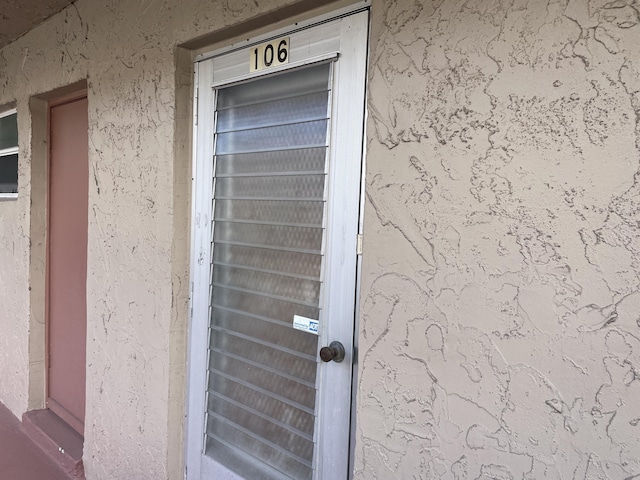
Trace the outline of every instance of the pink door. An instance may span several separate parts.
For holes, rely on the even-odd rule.
[[[48,234],[48,407],[82,435],[84,430],[86,369],[86,285],[87,263],[88,185],[88,128],[87,97],[50,106],[49,223]]]

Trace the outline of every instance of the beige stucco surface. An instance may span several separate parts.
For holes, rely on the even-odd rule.
[[[355,460],[356,478],[542,479],[621,479],[640,474],[640,222],[640,32],[637,3],[619,1],[379,0],[373,2],[369,80],[365,228],[359,342]],[[188,275],[189,153],[189,61],[174,48],[179,44],[295,2],[286,1],[79,1],[0,51],[0,105],[17,104],[20,129],[20,196],[0,204],[0,399],[18,416],[34,403],[34,371],[41,371],[42,356],[31,343],[44,317],[28,289],[43,273],[39,215],[31,213],[32,181],[42,185],[42,171],[32,169],[31,158],[42,140],[30,116],[43,114],[30,99],[86,78],[88,87],[90,131],[87,388],[84,464],[89,480],[181,478]]]
[[[30,272],[43,275],[42,257],[33,260],[40,266],[30,265],[30,242],[42,245],[43,238],[30,238],[32,222],[43,221],[42,215],[31,215],[32,175],[42,181],[41,172],[32,171],[32,124],[30,98],[87,79],[89,104],[89,152],[90,174],[87,300],[87,397],[84,462],[88,479],[149,479],[182,478],[183,431],[188,283],[188,240],[190,180],[190,111],[176,97],[176,77],[182,94],[189,96],[190,64],[183,61],[176,75],[176,45],[291,3],[285,0],[258,4],[251,1],[88,1],[80,0],[0,51],[0,105],[17,104],[20,140],[19,199],[0,203],[0,398],[17,416],[39,404],[30,398],[29,376],[38,371],[37,381],[42,382],[43,345],[29,348],[29,330],[43,330],[41,311],[30,324]]]
[[[637,2],[589,0],[549,1],[401,1],[374,3],[370,68],[366,210],[357,419],[356,478],[537,479],[624,479],[640,475],[640,172],[640,28]]]
[[[19,3],[11,0],[2,0],[0,3],[0,25],[0,47],[3,47],[31,29],[52,15],[60,11],[69,4],[72,0],[21,0]]]

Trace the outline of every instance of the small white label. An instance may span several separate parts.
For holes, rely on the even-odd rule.
[[[293,328],[299,330],[311,333],[318,335],[319,322],[316,320],[296,315],[294,315],[293,322]]]

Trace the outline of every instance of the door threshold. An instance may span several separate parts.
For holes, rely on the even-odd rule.
[[[22,420],[24,431],[35,444],[51,459],[74,479],[85,480],[84,469],[82,459],[84,438],[59,417],[49,409],[28,411],[23,415]]]

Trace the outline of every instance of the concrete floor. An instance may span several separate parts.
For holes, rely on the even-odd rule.
[[[41,451],[24,433],[20,421],[0,402],[0,480],[69,480],[68,476]]]

